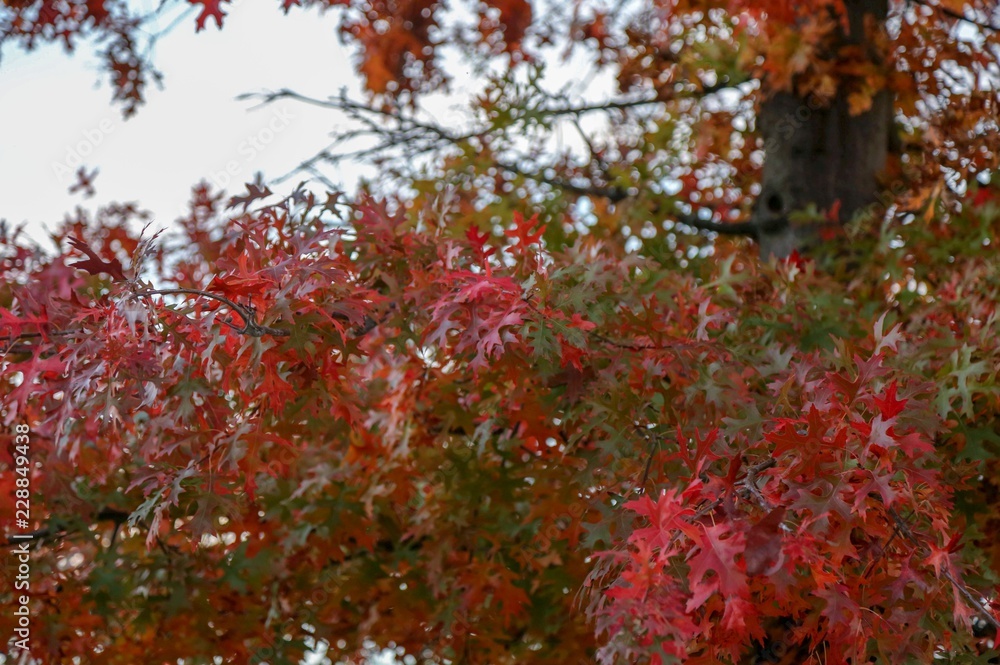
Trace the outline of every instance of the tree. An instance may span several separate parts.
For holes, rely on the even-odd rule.
[[[230,199],[199,184],[177,235],[138,233],[143,211],[121,204],[67,217],[51,256],[5,226],[0,299],[6,497],[31,501],[30,516],[8,518],[8,545],[30,553],[31,654],[45,662],[297,662],[317,644],[351,662],[387,645],[426,662],[991,662],[997,626],[1000,349],[995,338],[1000,275],[992,246],[1000,227],[996,60],[1000,43],[986,3],[788,2],[555,4],[545,14],[524,0],[485,2],[473,21],[431,0],[333,4],[316,0],[305,6],[337,7],[343,32],[354,40],[370,98],[306,100],[290,90],[260,94],[265,101],[289,96],[328,106],[357,122],[344,138],[374,140],[358,149],[334,146],[302,164],[311,173],[349,154],[377,161],[391,179],[352,195],[299,188],[280,199],[260,180]],[[25,44],[97,34],[125,114],[136,113],[150,66],[135,34],[141,22],[124,3],[20,0],[2,10],[0,35]],[[447,85],[439,51],[451,44],[491,76],[466,128],[447,127],[420,110],[422,96]],[[547,91],[539,69],[549,46],[582,49],[617,74],[621,96],[605,101],[570,99]],[[577,126],[586,154],[552,150],[547,136]],[[199,0],[198,29],[225,21],[220,1]],[[11,634],[20,616],[9,611],[0,626]],[[596,114],[608,120],[595,131],[580,120]],[[764,261],[741,235],[757,239]],[[5,602],[21,603],[12,583]]]

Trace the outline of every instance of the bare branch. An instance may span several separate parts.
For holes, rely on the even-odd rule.
[[[928,8],[952,19],[974,25],[982,29],[995,32],[1000,32],[1000,26],[994,25],[990,23],[966,16],[962,13],[944,6],[932,3],[927,0],[910,0],[911,2]]]
[[[758,235],[758,229],[753,223],[748,221],[742,222],[735,222],[729,223],[703,219],[695,215],[682,215],[677,217],[676,222],[699,230],[713,232],[722,235],[732,235],[745,236],[756,239]]]
[[[594,196],[608,199],[613,202],[620,202],[632,195],[628,190],[618,187],[610,186],[606,187],[594,185],[578,185],[570,181],[559,178],[547,177],[542,174],[525,170],[511,163],[499,160],[494,160],[495,166],[510,173],[521,176],[552,187],[583,196]]]
[[[773,467],[776,465],[776,458],[769,458],[748,468],[746,477],[737,484],[749,494],[761,508],[768,511],[772,510],[771,504],[762,494],[757,484],[758,475],[764,471]]]
[[[18,533],[9,535],[6,539],[4,546],[9,547],[21,546],[25,543],[32,543],[37,544],[46,540],[56,540],[64,538],[74,532],[58,524],[56,520],[48,526],[26,533]],[[116,530],[128,519],[130,513],[111,508],[104,508],[94,515],[93,522],[111,521],[115,524]]]
[[[339,96],[321,100],[287,89],[243,95],[239,99],[256,99],[265,104],[287,99],[344,113],[361,127],[340,132],[330,145],[277,180],[283,181],[304,170],[323,180],[318,167],[322,162],[334,166],[345,160],[369,160],[395,155],[405,162],[450,147],[455,147],[491,133],[488,126],[474,128],[467,131],[455,131],[432,120],[422,120],[416,112],[394,107],[377,106],[350,99],[343,90]],[[607,169],[593,143],[579,124],[579,118],[587,113],[620,111],[666,103],[662,97],[646,95],[641,97],[580,104],[560,103],[552,97],[548,102],[513,112],[515,121],[530,122],[539,118],[569,117],[589,149],[591,158],[597,161],[602,170]],[[509,173],[577,195],[602,197],[612,202],[621,202],[640,193],[637,188],[576,182],[570,179],[546,176],[544,168],[531,169],[520,166],[516,159],[493,159],[494,166]],[[722,224],[691,217],[680,221],[696,229],[730,235],[756,236],[756,228],[748,224]],[[745,81],[734,82],[724,79],[714,85],[698,84],[693,91],[678,91],[677,98],[698,97],[737,87]],[[367,138],[375,139],[375,144],[352,151],[333,152],[354,139]]]
[[[179,294],[200,296],[216,300],[227,305],[244,319],[244,326],[240,327],[229,322],[225,322],[238,332],[255,337],[261,337],[265,335],[278,336],[290,336],[290,331],[262,325],[257,322],[254,313],[248,308],[220,295],[201,290],[184,288],[176,288],[174,289],[153,289],[135,293],[133,297],[138,297],[154,295],[168,295]]]

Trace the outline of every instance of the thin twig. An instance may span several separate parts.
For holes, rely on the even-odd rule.
[[[646,430],[636,427],[640,434],[647,441],[648,447],[648,452],[641,481],[637,488],[637,493],[645,493],[645,487],[648,480],[651,469],[652,462],[655,455],[656,450],[659,446],[659,440],[655,438],[651,438],[646,435]]]
[[[451,146],[458,146],[490,133],[490,127],[480,127],[464,132],[453,131],[434,122],[419,119],[416,113],[393,107],[376,106],[350,99],[344,91],[337,97],[322,99],[307,96],[288,89],[243,95],[239,99],[256,98],[263,105],[286,99],[342,112],[360,124],[362,128],[341,132],[328,147],[298,165],[296,169],[280,177],[278,182],[288,179],[297,172],[306,171],[319,177],[318,164],[323,163],[335,165],[344,160],[377,159],[395,151],[406,161]],[[529,122],[529,118],[568,116],[576,127],[595,161],[604,169],[595,147],[578,122],[581,116],[592,112],[624,110],[666,102],[663,98],[646,96],[634,99],[617,99],[577,105],[567,104],[546,104],[527,109],[524,116],[514,117],[515,121]],[[640,188],[594,184],[579,184],[567,178],[545,176],[545,168],[529,169],[509,159],[494,159],[492,165],[509,173],[577,195],[601,197],[613,202],[620,202],[640,194]],[[681,216],[676,221],[692,228],[721,234],[757,237],[757,228],[749,222],[723,223],[701,219],[696,216]],[[345,152],[331,152],[346,142],[363,137],[376,138],[375,145]],[[703,86],[691,96],[702,96],[741,85],[727,80],[711,86]]]
[[[749,495],[753,497],[762,508],[768,511],[772,510],[771,504],[763,495],[757,485],[757,481],[758,475],[764,471],[773,467],[776,465],[776,459],[770,458],[748,468],[744,479],[737,484],[745,489]]]
[[[1000,27],[974,18],[967,17],[962,13],[941,5],[933,4],[927,0],[910,0],[916,4],[927,7],[944,15],[953,19],[977,26],[983,29],[995,32],[1000,32]]]
[[[969,604],[976,609],[983,619],[1000,632],[1000,622],[982,601],[975,597],[964,584],[957,580],[948,568],[943,568],[943,576]],[[899,530],[910,543],[917,547],[923,546],[912,532],[908,525],[895,509],[890,507],[888,511]]]
[[[244,321],[244,325],[240,327],[226,321],[226,323],[242,334],[257,337],[268,335],[279,337],[290,336],[291,331],[284,329],[278,329],[263,325],[258,323],[252,311],[248,308],[235,302],[228,298],[209,292],[196,289],[182,288],[172,289],[152,289],[134,293],[134,297],[140,297],[154,295],[193,295],[216,300],[225,304],[238,314]]]
[[[615,186],[579,185],[564,179],[547,177],[540,173],[526,170],[514,164],[499,160],[494,160],[495,166],[509,172],[553,187],[584,196],[595,196],[607,199],[612,202],[620,202],[635,194],[628,190]]]
[[[593,330],[588,330],[585,334],[590,337],[605,344],[618,348],[635,352],[652,351],[674,351],[687,346],[698,346],[702,343],[685,340],[679,340],[665,344],[642,344],[617,340],[613,339]],[[530,296],[522,299],[529,309],[531,310],[542,319],[549,321],[550,317],[540,310],[531,300]]]
[[[51,524],[31,532],[12,534],[8,536],[4,545],[8,547],[16,546],[26,543],[36,543],[47,540],[51,541],[65,538],[74,532],[67,528],[60,526],[54,529]],[[126,512],[110,508],[105,508],[96,513],[93,518],[94,522],[112,521],[117,528],[126,521],[129,516]]]
[[[40,332],[27,332],[14,335],[0,336],[0,342],[9,341],[11,342],[29,338],[36,338],[50,336],[66,336],[80,334],[87,331],[79,327],[74,329],[58,330],[44,333]]]
[[[758,238],[758,229],[756,225],[749,221],[728,223],[702,219],[695,215],[681,215],[676,218],[675,222],[701,230],[717,233],[721,235],[728,235],[745,236],[754,239]]]

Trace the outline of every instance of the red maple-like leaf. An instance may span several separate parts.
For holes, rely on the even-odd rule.
[[[40,329],[48,324],[47,318],[44,314],[40,316],[18,316],[6,309],[0,306],[0,329],[8,331],[12,337],[19,337],[24,326],[32,326]]]
[[[798,250],[794,249],[784,261],[790,266],[794,266],[800,270],[805,270],[806,265],[812,260],[800,254]]]
[[[221,30],[224,15],[220,6],[222,2],[228,2],[231,0],[188,0],[189,4],[198,4],[202,5],[202,9],[196,21],[197,25],[196,32],[201,31],[204,27],[209,17],[213,17]]]
[[[649,520],[651,526],[634,529],[629,541],[634,544],[645,542],[656,548],[666,548],[677,533],[685,533],[690,537],[698,536],[697,527],[684,520],[694,512],[683,505],[676,491],[667,490],[660,493],[656,501],[645,494],[624,504],[625,508],[645,517]]]
[[[532,244],[539,244],[546,228],[544,224],[533,231],[534,227],[538,224],[538,216],[537,214],[526,220],[519,212],[515,212],[512,216],[513,224],[512,228],[505,230],[505,235],[510,238],[514,239],[518,239],[518,248],[522,251]]]
[[[99,169],[95,169],[88,174],[82,165],[76,172],[77,180],[67,191],[72,194],[82,190],[84,197],[88,198],[93,196],[96,190],[93,185],[93,179],[99,174]]]
[[[711,451],[718,438],[719,428],[714,428],[707,433],[704,439],[700,438],[699,432],[695,431],[693,439],[695,447],[693,452],[688,449],[687,439],[682,432],[680,426],[677,426],[678,455],[693,473],[699,473],[706,464],[718,459],[718,455]]]
[[[264,185],[259,177],[255,183],[246,183],[248,194],[240,196],[233,196],[229,202],[227,208],[232,208],[242,204],[244,213],[250,204],[256,200],[266,198],[274,193],[268,187]]]
[[[883,397],[875,397],[873,401],[879,409],[884,420],[889,421],[896,417],[905,407],[908,400],[904,399],[900,400],[896,400],[897,390],[897,383],[894,379],[887,387]]]
[[[726,597],[737,596],[745,596],[747,592],[746,575],[740,570],[736,561],[736,556],[745,550],[745,539],[742,533],[733,531],[732,527],[724,522],[709,526],[702,525],[702,532],[699,545],[689,558],[692,595],[687,604],[686,611],[690,612],[701,606],[713,593],[718,592]]]
[[[112,258],[111,261],[105,261],[98,256],[89,246],[86,242],[78,238],[70,237],[69,241],[72,246],[86,255],[87,259],[68,264],[70,267],[82,269],[93,275],[104,273],[109,274],[115,281],[123,281],[126,279],[121,262],[116,258]]]
[[[239,264],[239,273],[224,275],[217,275],[212,279],[207,288],[210,292],[219,294],[234,300],[245,299],[250,299],[261,296],[266,290],[274,285],[274,281],[258,274],[254,274],[252,270],[248,269],[241,257]]]
[[[486,245],[491,235],[487,232],[480,232],[476,226],[470,226],[466,233],[467,239],[471,242],[475,252],[486,267],[488,274],[492,274],[490,265],[485,259],[495,253],[496,249],[493,247],[487,247]]]

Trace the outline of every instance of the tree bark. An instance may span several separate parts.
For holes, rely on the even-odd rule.
[[[890,91],[884,88],[875,95],[870,109],[858,115],[850,115],[846,92],[841,85],[832,102],[824,105],[812,97],[804,97],[792,92],[776,92],[763,100],[758,118],[758,126],[764,140],[765,160],[762,175],[762,188],[752,220],[756,229],[762,257],[786,257],[794,251],[803,251],[819,240],[819,224],[812,222],[792,222],[788,215],[814,205],[820,212],[830,210],[839,200],[839,221],[845,222],[877,201],[879,173],[886,167],[891,127],[893,98]],[[848,45],[866,45],[865,23],[883,26],[888,10],[888,0],[845,0],[848,15],[849,31],[839,30],[832,48]],[[881,56],[876,54],[878,66],[884,65]]]

